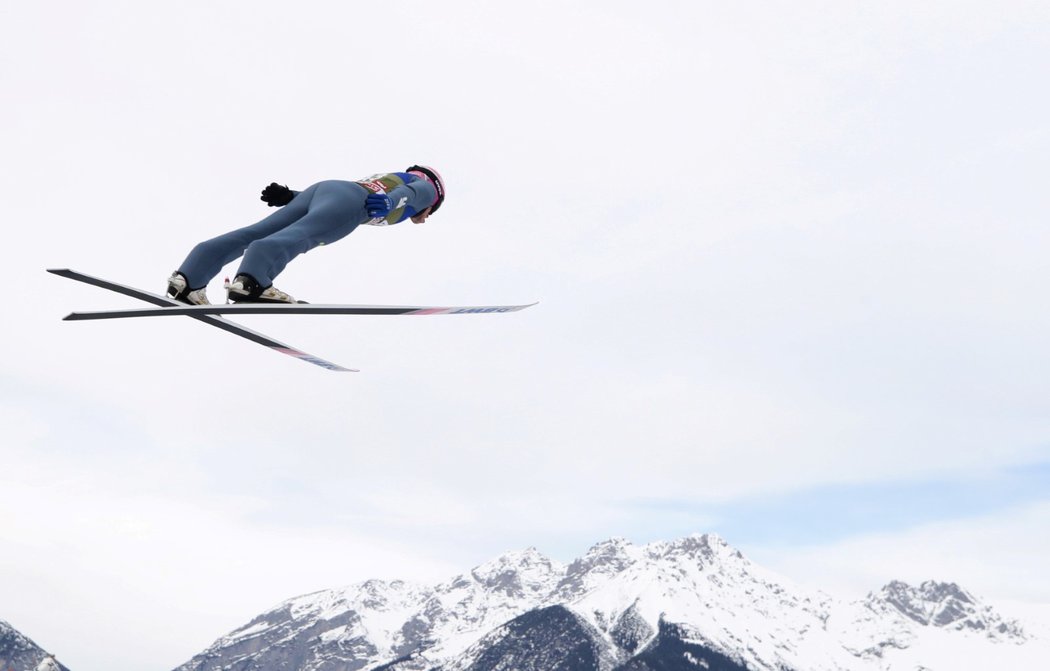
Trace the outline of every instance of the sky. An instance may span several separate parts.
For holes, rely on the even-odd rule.
[[[375,577],[439,581],[505,552],[532,546],[563,562],[614,535],[639,543],[715,531],[755,561],[792,579],[855,599],[893,579],[954,581],[988,601],[1039,609],[1050,600],[1050,321],[1047,305],[1050,120],[1046,2],[547,2],[298,2],[41,2],[0,8],[0,173],[8,256],[0,271],[7,298],[0,365],[0,616],[78,671],[172,670],[227,632],[288,597]],[[362,229],[294,261],[275,284],[309,302],[441,306],[540,302],[513,314],[419,317],[245,316],[241,323],[361,373],[332,373],[183,318],[65,323],[71,310],[142,307],[131,299],[44,273],[63,266],[157,292],[195,243],[267,215],[258,192],[272,180],[299,189],[324,179],[356,179],[415,163],[434,165],[447,180],[448,201],[426,224]],[[221,301],[221,275],[208,288]]]

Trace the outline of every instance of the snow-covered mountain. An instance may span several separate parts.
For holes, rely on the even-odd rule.
[[[372,581],[290,599],[222,638],[175,671],[604,671],[744,671],[860,671],[1037,668],[1050,657],[1050,643],[1026,632],[1018,622],[1006,619],[955,584],[927,582],[917,587],[894,581],[859,602],[848,602],[802,588],[754,564],[716,535],[695,535],[680,540],[637,546],[619,538],[600,543],[566,566],[532,549],[510,553],[432,587],[400,581]]]
[[[0,671],[8,671],[12,669],[19,671],[34,671],[41,662],[49,657],[37,644],[5,622],[0,619]],[[56,663],[57,667],[63,671],[67,671],[64,666]]]

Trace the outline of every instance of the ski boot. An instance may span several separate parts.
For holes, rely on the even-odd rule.
[[[298,302],[293,297],[271,285],[267,287],[261,287],[257,281],[249,275],[242,274],[236,276],[232,284],[228,279],[225,283],[228,303],[289,303],[294,304]]]
[[[197,289],[189,289],[185,276],[176,270],[169,278],[166,292],[167,296],[176,301],[190,305],[211,305],[206,294],[206,287],[202,287]]]

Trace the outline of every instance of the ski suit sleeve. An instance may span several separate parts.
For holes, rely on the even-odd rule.
[[[392,206],[394,210],[404,207],[403,215],[394,223],[399,223],[405,219],[417,215],[435,202],[437,198],[436,188],[426,180],[418,179],[396,187],[387,194],[392,202]]]

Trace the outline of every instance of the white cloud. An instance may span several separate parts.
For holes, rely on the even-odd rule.
[[[150,659],[163,668],[173,668],[222,634],[285,598],[371,576],[437,580],[454,571],[413,542],[353,532],[352,525],[325,523],[324,511],[316,511],[314,526],[304,527],[268,519],[269,501],[199,489],[199,474],[174,460],[164,464],[165,482],[140,482],[128,477],[126,466],[113,470],[107,459],[92,467],[89,461],[60,457],[37,459],[7,449],[5,463],[18,462],[23,468],[0,476],[0,544],[0,573],[6,577],[1,593],[7,619],[42,644],[87,668],[104,668],[118,653],[125,659]]]
[[[914,585],[926,580],[954,582],[991,603],[1013,601],[1044,605],[1050,602],[1050,578],[1046,571],[1046,560],[1050,553],[1050,536],[1045,532],[1050,518],[1050,502],[1044,501],[985,516],[926,524],[902,531],[872,534],[863,533],[838,541],[801,547],[753,547],[747,549],[751,558],[800,581],[847,596],[858,597],[878,589],[891,580],[903,580]]]

